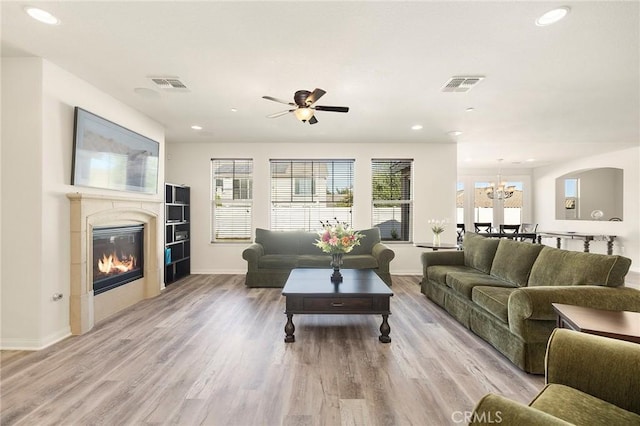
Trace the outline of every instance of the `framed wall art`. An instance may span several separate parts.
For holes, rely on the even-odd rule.
[[[159,149],[159,143],[85,110],[79,107],[75,107],[72,173],[71,181],[72,185],[151,194],[156,194],[158,185]]]

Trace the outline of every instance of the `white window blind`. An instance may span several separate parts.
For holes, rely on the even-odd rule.
[[[252,237],[252,174],[252,160],[246,159],[212,159],[212,196],[211,200],[212,212],[212,233],[211,242],[236,241],[250,241]]]
[[[334,219],[351,224],[352,220],[354,160],[271,160],[271,230],[301,230],[312,231],[321,229],[321,221]]]
[[[380,229],[382,239],[388,241],[411,241],[412,235],[412,206],[413,202],[412,195],[412,166],[413,160],[391,159],[374,159],[372,163],[372,225]]]

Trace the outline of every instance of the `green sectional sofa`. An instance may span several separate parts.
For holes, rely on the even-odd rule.
[[[474,233],[466,233],[462,251],[439,251],[422,253],[423,276],[420,290],[431,300],[443,308],[465,326],[488,342],[520,368],[531,373],[542,374],[544,370],[544,359],[547,342],[556,324],[556,316],[551,303],[561,303],[610,310],[640,311],[640,291],[624,286],[624,280],[632,261],[625,257],[562,250],[542,245],[505,239],[486,238]]]
[[[549,341],[546,360],[546,384],[528,406],[496,394],[488,394],[479,401],[470,417],[470,425],[479,426],[495,425],[497,423],[511,425],[640,425],[640,399],[637,394],[640,387],[640,375],[638,371],[640,363],[640,345],[633,343],[557,328],[552,334]]]
[[[248,264],[245,284],[250,287],[283,287],[292,269],[297,268],[330,268],[331,256],[314,245],[319,237],[316,232],[293,231],[274,231],[257,228],[254,243],[244,250],[242,255]],[[354,247],[352,251],[343,257],[343,269],[373,269],[386,284],[391,286],[392,282],[388,266],[396,254],[381,242],[380,232],[378,228],[372,228],[358,232],[363,235],[359,246]]]

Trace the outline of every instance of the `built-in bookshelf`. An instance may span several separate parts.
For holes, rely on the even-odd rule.
[[[190,274],[190,190],[189,186],[166,183],[165,188],[165,280],[165,284],[170,284]]]

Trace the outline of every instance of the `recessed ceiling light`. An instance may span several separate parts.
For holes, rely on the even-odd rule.
[[[471,107],[469,107],[464,110],[467,112],[471,112],[475,111],[475,108]]]
[[[533,158],[529,158],[529,159],[524,160],[527,162],[532,162],[537,161]]]
[[[423,126],[418,124],[411,126],[412,131],[413,130],[419,130],[423,129]]]
[[[25,12],[34,19],[46,24],[53,25],[58,25],[61,21],[56,17],[50,13],[44,10],[37,8],[28,6],[24,8]]]
[[[558,8],[548,11],[538,18],[537,18],[535,22],[537,26],[547,26],[555,23],[562,19],[569,13],[570,9],[567,5],[562,7]]]
[[[236,108],[231,108],[230,112],[231,111],[232,112],[236,112],[239,110]]]
[[[460,131],[452,131],[448,132],[449,135],[454,136],[458,136],[462,134],[464,132]]]
[[[202,127],[198,125],[193,125],[192,124],[191,129],[196,130],[202,130]]]

